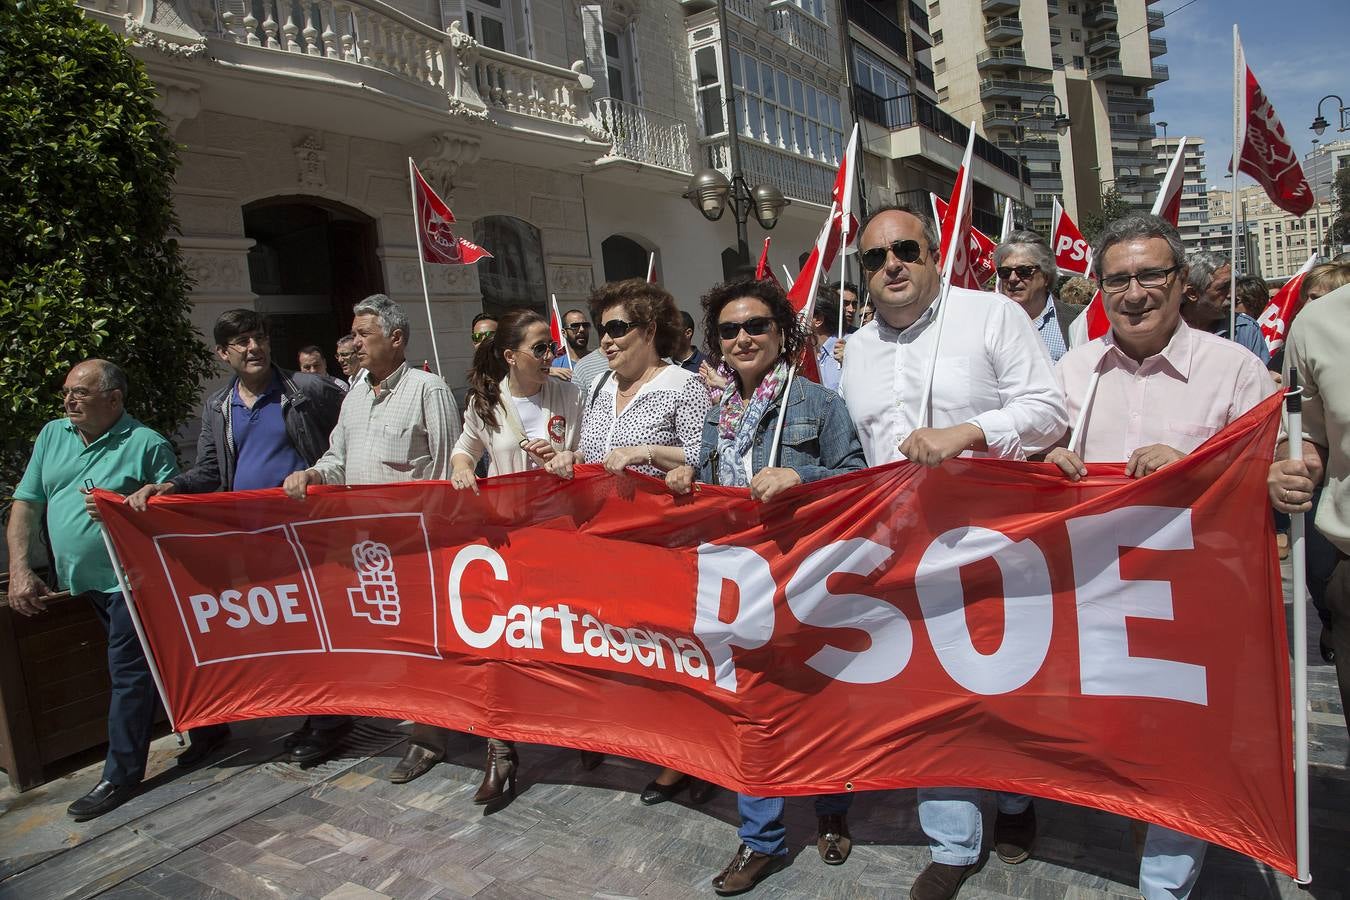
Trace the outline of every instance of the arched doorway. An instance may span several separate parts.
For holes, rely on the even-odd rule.
[[[313,343],[323,349],[331,374],[340,374],[335,355],[336,339],[350,331],[353,305],[367,296],[384,291],[382,272],[376,252],[377,236],[374,220],[349,207],[313,198],[287,197],[266,199],[243,207],[245,235],[256,242],[248,257],[252,291],[258,295],[256,310],[267,315],[271,323],[273,357],[282,368],[295,369],[298,349]]]
[[[602,260],[606,281],[614,281],[635,278],[646,278],[650,259],[650,252],[646,247],[631,238],[616,234],[605,239],[602,243]]]

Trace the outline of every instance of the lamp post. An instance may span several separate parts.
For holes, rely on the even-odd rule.
[[[782,210],[792,202],[770,185],[749,186],[740,171],[734,171],[730,179],[717,169],[706,168],[694,174],[683,196],[709,221],[719,221],[727,206],[731,207],[737,228],[738,255],[743,268],[750,266],[750,257],[747,224],[752,211],[759,225],[768,230],[774,229]]]
[[[1160,121],[1156,123],[1156,126],[1162,129],[1163,136],[1164,146],[1166,146],[1167,140],[1167,128],[1169,123],[1165,121]]]
[[[1026,199],[1026,183],[1021,176],[1022,171],[1029,171],[1024,149],[1025,131],[1024,121],[1051,119],[1054,128],[1059,135],[1064,135],[1072,123],[1070,119],[1063,111],[1060,100],[1055,93],[1049,92],[1040,96],[1031,106],[1031,112],[1023,114],[1016,113],[1011,116],[1014,126],[1015,141],[1018,151],[1019,167],[1019,197],[1023,218],[1022,228],[1030,228],[1034,219],[1029,215]],[[1048,115],[1042,106],[1047,99],[1053,100],[1053,115]]]
[[[1330,94],[1323,97],[1318,104],[1316,116],[1309,128],[1320,137],[1330,125],[1322,114],[1323,104],[1330,99],[1334,99],[1338,105],[1339,126],[1337,132],[1345,132],[1350,129],[1350,111],[1338,95]]]

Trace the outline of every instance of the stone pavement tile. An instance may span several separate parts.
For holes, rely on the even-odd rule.
[[[266,842],[261,848],[267,852],[281,856],[303,865],[308,865],[324,857],[342,852],[339,848],[329,843],[302,834],[290,833],[280,835]]]
[[[213,854],[204,853],[197,848],[190,848],[167,861],[166,867],[189,874],[193,877],[208,883],[241,900],[279,900],[293,896],[294,892],[281,884],[238,866],[223,861]]]
[[[423,873],[420,877],[424,880],[440,885],[463,896],[476,896],[479,892],[496,883],[496,879],[490,874],[455,863],[443,862],[442,864]]]
[[[267,879],[281,884],[295,892],[313,896],[323,896],[340,886],[344,881],[315,868],[306,866],[272,853],[265,853],[249,865],[248,870]]]
[[[102,900],[161,900],[160,896],[149,889],[138,885],[125,883],[97,895]]]
[[[322,897],[321,900],[390,900],[392,895],[377,892],[352,883],[346,883],[341,885]]]
[[[135,879],[160,896],[180,900],[234,900],[234,896],[223,889],[209,885],[180,871],[166,867],[160,867]]]
[[[248,819],[240,822],[225,830],[223,834],[227,835],[233,839],[258,846],[280,833],[276,829],[256,819]]]

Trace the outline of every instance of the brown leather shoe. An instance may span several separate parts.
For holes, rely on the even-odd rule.
[[[443,754],[410,742],[404,756],[392,771],[389,777],[390,782],[396,784],[408,783],[422,776],[436,765],[443,758]]]
[[[712,880],[712,885],[716,893],[721,896],[730,896],[747,892],[768,876],[786,867],[789,859],[786,854],[770,855],[754,851],[742,844],[724,870]]]
[[[978,864],[963,866],[948,865],[935,862],[930,862],[911,887],[910,900],[950,900],[956,896],[962,884],[977,868]]]
[[[818,816],[818,837],[817,846],[820,857],[828,865],[842,865],[851,854],[851,837],[845,816],[832,814]]]
[[[514,743],[496,739],[489,739],[487,757],[484,776],[472,802],[478,805],[486,805],[502,800],[504,796],[514,800],[516,790],[516,775],[518,760]]]
[[[996,819],[994,833],[994,848],[999,859],[1008,864],[1018,864],[1028,859],[1036,835],[1037,827],[1034,805],[1030,805],[1022,813],[1011,815],[999,812]]]

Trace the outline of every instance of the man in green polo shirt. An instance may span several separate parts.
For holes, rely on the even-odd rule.
[[[15,497],[7,533],[10,562],[10,606],[22,615],[35,615],[46,609],[42,598],[53,591],[32,570],[29,563],[44,511],[60,583],[73,593],[88,596],[108,632],[108,658],[111,689],[108,730],[109,746],[102,778],[92,791],[70,805],[67,812],[80,822],[104,814],[132,797],[144,775],[156,706],[155,686],[97,523],[91,516],[92,500],[82,489],[96,487],[127,494],[147,483],[166,481],[177,469],[174,452],[166,439],[126,413],[127,378],[120,368],[105,360],[93,359],[77,364],[68,374],[61,392],[67,417],[49,422],[41,431]]]

